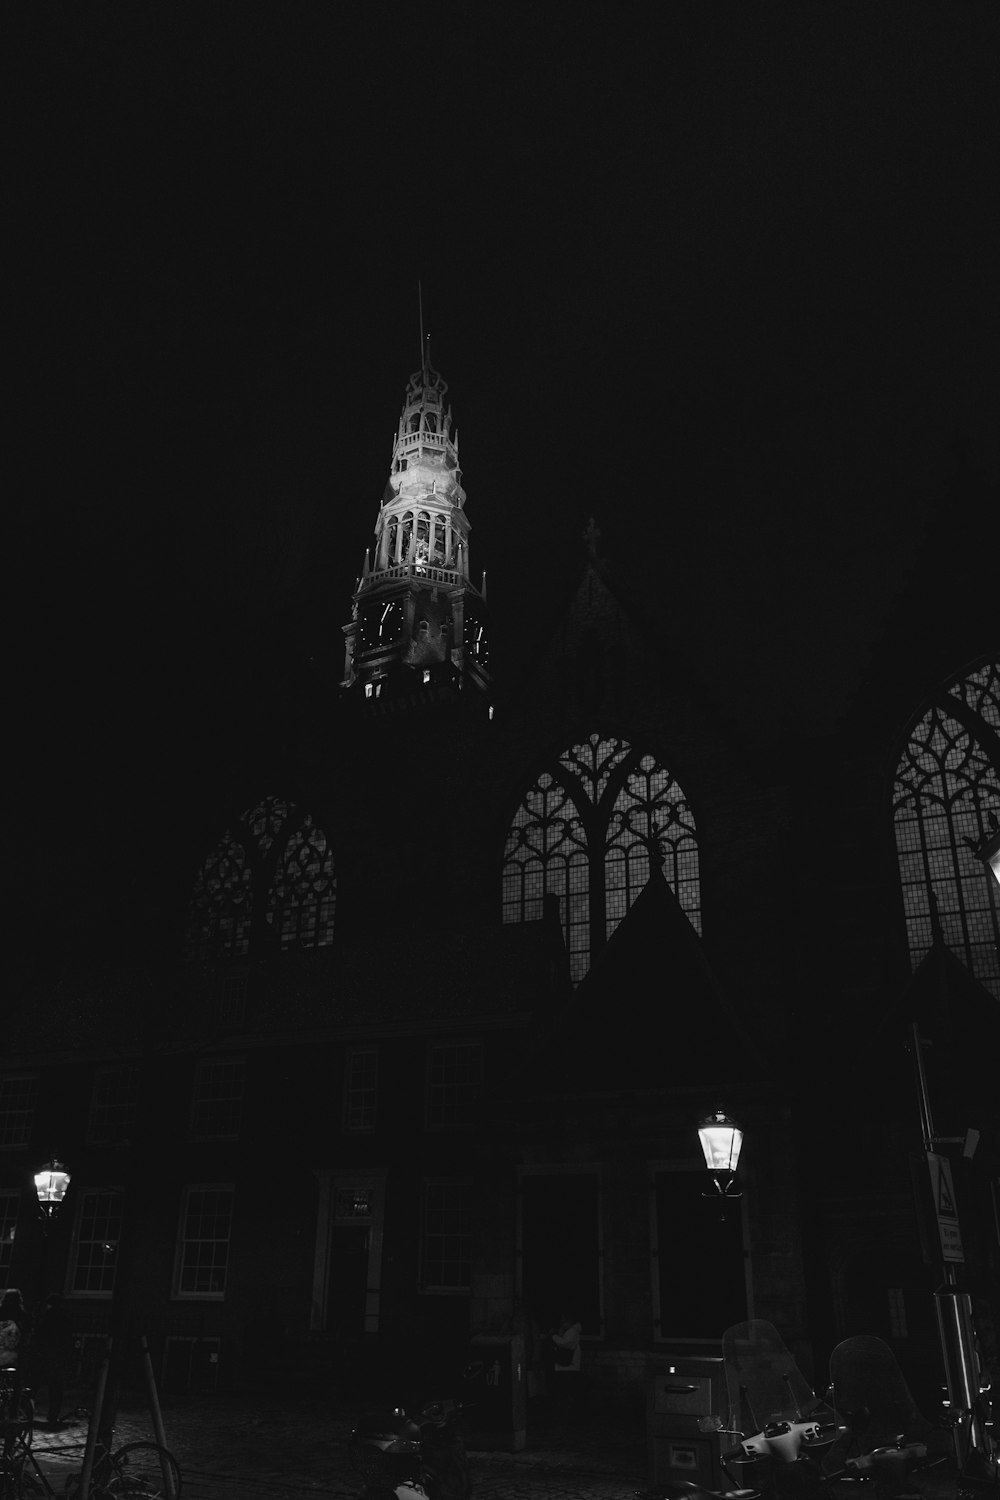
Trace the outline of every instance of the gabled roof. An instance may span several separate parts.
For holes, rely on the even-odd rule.
[[[997,1059],[1000,1055],[1000,1003],[985,989],[944,942],[938,939],[918,966],[900,997],[888,1009],[883,1023],[870,1045],[877,1056],[893,1056],[902,1096],[912,1101],[913,1119],[917,1118],[917,1096],[912,1054],[904,1049],[913,1022],[919,1028],[929,1100],[936,1134],[961,1136],[970,1125],[1000,1124],[1000,1090],[997,1086]]]
[[[507,702],[533,725],[536,739],[562,738],[602,723],[636,735],[653,730],[666,719],[676,724],[684,739],[744,761],[752,754],[733,720],[720,710],[673,646],[658,601],[640,596],[614,576],[604,559],[590,559],[556,621],[539,637],[526,661],[527,670]]]
[[[705,1085],[722,1089],[764,1075],[763,1059],[728,1001],[708,963],[700,940],[658,866],[578,989],[566,1015],[567,1038],[582,1088],[631,1089]]]

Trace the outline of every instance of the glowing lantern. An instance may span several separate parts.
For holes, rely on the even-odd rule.
[[[47,1217],[51,1217],[64,1199],[70,1180],[70,1174],[61,1161],[54,1157],[33,1177],[40,1208]]]
[[[737,1169],[744,1134],[740,1127],[719,1108],[699,1123],[698,1132],[707,1168],[712,1175],[719,1193],[727,1194]]]
[[[984,840],[980,853],[980,857],[991,870],[996,881],[1000,885],[1000,829],[995,825],[992,834]]]

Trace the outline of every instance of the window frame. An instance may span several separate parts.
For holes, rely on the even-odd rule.
[[[110,1301],[113,1296],[118,1267],[126,1188],[120,1184],[102,1185],[92,1185],[74,1191],[75,1202],[71,1243],[66,1269],[66,1293],[76,1299],[95,1301]],[[99,1245],[103,1241],[98,1238],[83,1238],[82,1232],[87,1202],[101,1197],[117,1201],[117,1237],[113,1242],[115,1247],[107,1262],[110,1269],[110,1281],[106,1287],[78,1287],[76,1283],[80,1267],[80,1253],[83,1245]],[[113,1243],[109,1235],[105,1243]],[[107,1215],[113,1221],[114,1215]]]
[[[30,1145],[33,1137],[40,1079],[40,1074],[29,1072],[14,1072],[0,1075],[0,1151],[22,1150]],[[8,1086],[20,1083],[30,1084],[29,1101],[26,1107],[21,1108],[8,1106],[5,1097]],[[15,1139],[8,1140],[3,1138],[7,1131],[6,1118],[11,1115],[11,1129],[14,1129],[14,1119],[20,1115],[24,1116],[22,1131]]]
[[[246,1058],[242,1055],[220,1055],[200,1057],[197,1061],[192,1090],[189,1138],[196,1141],[234,1141],[240,1139],[246,1095]],[[214,1103],[238,1103],[237,1117],[234,1130],[211,1130],[199,1129],[199,1108],[211,1105],[213,1100],[200,1094],[200,1087],[206,1074],[213,1069],[238,1068],[241,1085],[239,1096],[218,1096]]]
[[[86,1140],[88,1144],[106,1146],[128,1143],[131,1139],[135,1124],[135,1116],[139,1095],[139,1068],[137,1062],[102,1066],[95,1070],[92,1081]],[[109,1099],[99,1104],[99,1091],[102,1084],[131,1075],[133,1094],[131,1100],[125,1099],[124,1103]],[[99,1107],[112,1117],[121,1116],[123,1120],[121,1133],[115,1133],[114,1129],[97,1130],[95,1122]],[[127,1087],[123,1092],[128,1093]]]
[[[354,1135],[371,1134],[377,1129],[380,1055],[378,1046],[358,1046],[348,1047],[345,1058],[342,1118],[342,1129],[345,1134]],[[373,1083],[367,1087],[352,1087],[351,1076],[352,1066],[357,1059],[369,1057],[373,1060]],[[352,1094],[367,1093],[371,1095],[371,1123],[352,1123]]]
[[[433,1175],[422,1178],[420,1205],[420,1230],[418,1260],[418,1286],[421,1296],[471,1297],[475,1270],[475,1250],[474,1179],[469,1175]],[[430,1196],[434,1189],[453,1189],[462,1193],[464,1210],[468,1217],[468,1224],[455,1235],[442,1231],[436,1233],[437,1239],[458,1238],[467,1240],[467,1259],[441,1257],[439,1262],[442,1266],[451,1263],[468,1264],[468,1280],[464,1283],[438,1282],[432,1283],[427,1280],[427,1269],[432,1259],[428,1256]]]
[[[187,1183],[182,1190],[172,1282],[172,1301],[223,1303],[227,1295],[231,1267],[236,1200],[235,1184],[231,1182]],[[222,1287],[218,1290],[201,1291],[184,1289],[183,1282],[185,1267],[185,1246],[197,1243],[226,1244]],[[217,1239],[208,1240],[198,1238],[187,1233],[193,1195],[199,1193],[229,1194],[228,1230],[225,1240]]]
[[[485,1047],[482,1039],[475,1037],[459,1037],[452,1039],[436,1039],[428,1042],[425,1067],[424,1115],[425,1129],[433,1132],[458,1130],[477,1124],[483,1101],[485,1084]],[[434,1084],[434,1062],[435,1056],[449,1049],[457,1050],[462,1048],[476,1052],[478,1059],[478,1077],[468,1086],[470,1090],[470,1105],[468,1117],[459,1119],[433,1119],[433,1105],[434,1089],[449,1086],[445,1083]],[[457,1083],[451,1087],[462,1087]]]

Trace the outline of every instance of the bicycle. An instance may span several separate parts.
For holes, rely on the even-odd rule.
[[[19,1373],[15,1367],[0,1369],[0,1500],[18,1500],[27,1493],[24,1471],[27,1464],[38,1468],[30,1453],[34,1422],[34,1407],[30,1392],[22,1386]]]
[[[99,1446],[96,1452],[90,1487],[90,1500],[142,1500],[179,1500],[182,1483],[180,1468],[170,1451],[152,1441],[135,1441],[112,1450]],[[64,1487],[65,1500],[78,1500],[82,1473],[69,1476]]]
[[[94,1459],[89,1490],[90,1500],[180,1500],[182,1478],[179,1467],[170,1451],[153,1442],[134,1441],[112,1450],[99,1445]],[[34,1408],[31,1392],[21,1385],[15,1370],[0,1372],[0,1500],[61,1500],[35,1456],[32,1447],[34,1431]],[[63,1500],[79,1500],[83,1472],[68,1475],[63,1488]]]

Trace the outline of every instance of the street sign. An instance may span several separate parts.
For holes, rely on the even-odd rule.
[[[964,1263],[964,1256],[950,1161],[943,1156],[928,1151],[926,1158],[930,1177],[931,1201],[936,1221],[941,1250],[941,1259],[947,1263]]]

